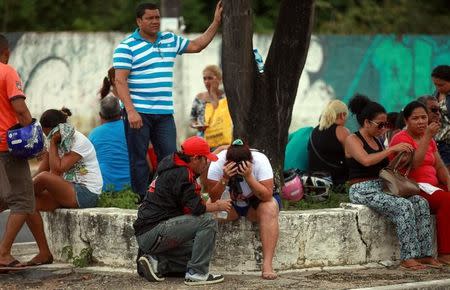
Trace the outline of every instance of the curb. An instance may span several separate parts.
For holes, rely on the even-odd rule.
[[[421,282],[417,282],[400,284],[396,284],[385,286],[381,286],[365,288],[353,288],[353,290],[397,290],[408,289],[408,290],[412,289],[416,289],[420,290],[425,289],[449,289],[450,287],[450,279],[444,279],[442,280],[434,280]]]

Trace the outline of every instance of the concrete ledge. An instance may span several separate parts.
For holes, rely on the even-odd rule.
[[[273,266],[278,270],[288,270],[312,267],[361,264],[398,259],[399,249],[395,230],[392,224],[365,206],[342,203],[341,208],[303,211],[281,211],[280,216],[280,235]],[[136,216],[136,211],[113,208],[96,208],[79,210],[63,209],[43,214],[48,241],[55,258],[63,261],[62,249],[66,246],[71,246],[75,255],[88,246],[93,249],[93,259],[100,265],[135,268],[134,262],[137,251],[137,245],[133,233],[132,224]],[[242,219],[236,222],[220,224],[215,254],[212,263],[212,269],[219,271],[238,272],[259,271],[262,260],[261,246],[257,225]]]

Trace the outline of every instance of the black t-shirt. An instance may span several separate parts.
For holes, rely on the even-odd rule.
[[[379,176],[379,172],[382,168],[386,167],[389,163],[388,158],[385,158],[376,164],[369,166],[365,166],[361,164],[353,158],[347,158],[347,163],[349,170],[349,179],[362,178],[376,178]],[[365,151],[369,154],[380,152],[384,150],[384,146],[377,138],[373,138],[378,145],[378,150],[374,150],[365,140],[358,130],[354,135],[358,136],[363,143],[363,147]]]
[[[337,124],[334,124],[328,128],[323,130],[319,130],[319,126],[315,127],[310,136],[310,142],[308,142],[308,153],[309,171],[321,171],[328,172],[331,174],[334,184],[343,184],[348,178],[348,169],[345,160],[345,152],[343,146],[337,138],[336,133]],[[314,148],[311,147],[313,143]]]

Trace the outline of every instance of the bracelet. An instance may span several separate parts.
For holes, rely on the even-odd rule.
[[[219,182],[221,183],[219,184],[223,184],[221,185],[226,186],[228,182],[229,181],[224,178],[221,178]]]

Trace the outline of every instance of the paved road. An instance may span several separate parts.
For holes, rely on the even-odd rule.
[[[413,272],[399,270],[395,268],[391,269],[381,268],[365,268],[361,266],[354,267],[340,267],[285,273],[281,273],[279,279],[272,281],[264,281],[259,276],[251,275],[225,275],[225,282],[220,284],[205,286],[197,288],[204,290],[226,290],[275,289],[279,290],[290,289],[351,289],[365,287],[384,286],[383,290],[390,289],[450,289],[450,268],[425,270]],[[184,285],[183,278],[177,278],[171,277],[160,283],[150,283],[135,274],[122,272],[117,269],[107,272],[99,272],[99,269],[77,269],[67,264],[56,264],[43,266],[8,274],[0,274],[0,289],[104,289],[108,290],[141,289],[195,289]],[[440,285],[430,284],[439,279]],[[393,285],[404,284],[399,288]]]

